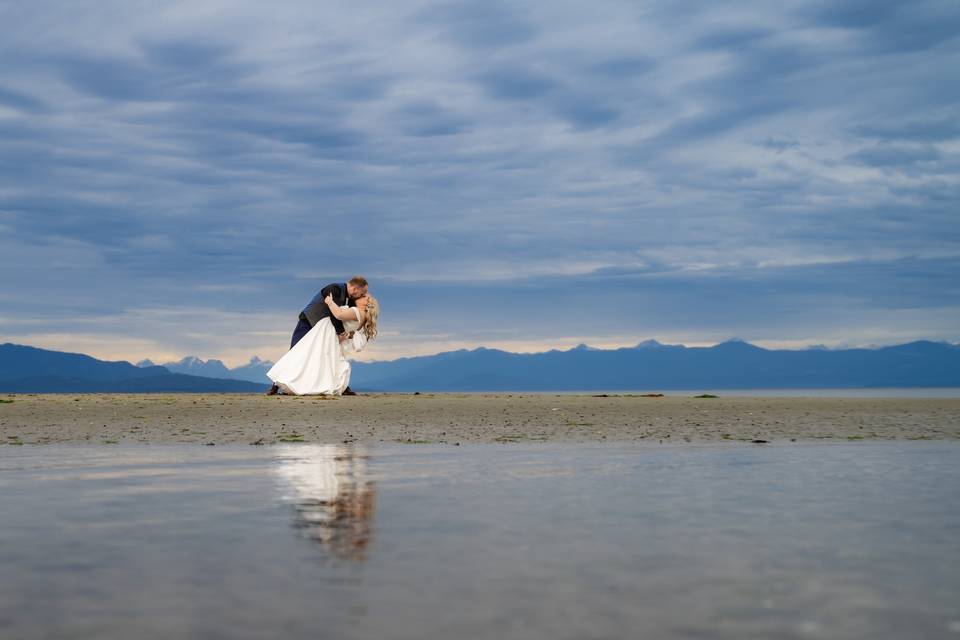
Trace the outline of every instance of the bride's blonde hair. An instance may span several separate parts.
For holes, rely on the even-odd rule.
[[[365,320],[363,328],[368,340],[373,341],[377,334],[378,329],[379,309],[379,303],[371,294],[366,294],[367,303],[364,311],[365,315]]]

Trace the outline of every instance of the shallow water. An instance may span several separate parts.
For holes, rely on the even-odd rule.
[[[714,388],[680,389],[645,389],[641,392],[660,392],[668,396],[689,397],[706,393],[715,394],[722,397],[768,397],[829,398],[882,398],[905,399],[947,399],[960,398],[960,387],[905,387],[843,388],[800,388],[728,389]],[[531,392],[536,395],[589,395],[601,393],[597,391],[573,391],[569,392]],[[602,393],[632,395],[642,391],[635,390],[624,391],[604,391]]]
[[[887,442],[775,445],[512,445],[353,447],[301,445],[263,447],[129,446],[0,447],[0,637],[6,638],[373,638],[771,638],[960,638],[960,442]]]

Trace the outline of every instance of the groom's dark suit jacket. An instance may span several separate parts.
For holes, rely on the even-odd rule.
[[[346,304],[354,308],[354,300],[348,300],[346,283],[334,284],[326,286],[312,299],[300,314],[300,319],[306,321],[311,327],[316,325],[322,318],[329,317],[337,333],[344,333],[342,322],[333,316],[324,301],[327,295],[332,295],[337,305],[342,306]]]

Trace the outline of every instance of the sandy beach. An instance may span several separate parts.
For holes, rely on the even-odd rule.
[[[281,442],[443,444],[537,442],[664,442],[755,441],[780,442],[826,440],[935,440],[960,438],[960,399],[774,398],[696,398],[689,396],[648,397],[629,395],[428,394],[417,395],[375,394],[340,398],[202,394],[160,395],[90,394],[18,395],[0,396],[0,444],[95,443],[128,443],[269,444]]]

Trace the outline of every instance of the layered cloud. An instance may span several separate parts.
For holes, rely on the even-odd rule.
[[[595,2],[399,2],[366,4],[173,2],[158,6],[102,1],[4,4],[0,81],[0,334],[12,341],[67,347],[72,340],[96,355],[134,358],[278,356],[298,310],[320,285],[358,272],[369,276],[384,305],[382,356],[480,344],[548,348],[583,338],[610,344],[651,337],[699,342],[735,335],[768,342],[881,343],[921,337],[956,340],[960,305],[957,209],[960,198],[960,38],[960,11],[955,2]]]

